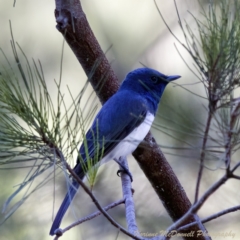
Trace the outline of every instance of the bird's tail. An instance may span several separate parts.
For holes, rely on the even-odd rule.
[[[69,189],[58,211],[53,223],[49,234],[52,236],[54,235],[55,230],[59,228],[63,217],[64,216],[76,193],[79,186],[79,183],[75,181],[71,184]]]

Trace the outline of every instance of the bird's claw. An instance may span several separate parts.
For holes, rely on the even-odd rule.
[[[123,173],[127,174],[130,178],[131,182],[133,182],[133,178],[132,175],[128,169],[124,168],[125,169],[119,169],[117,172],[117,174],[120,178],[121,175],[119,174]]]

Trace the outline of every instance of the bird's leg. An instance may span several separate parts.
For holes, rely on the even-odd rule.
[[[125,164],[126,159],[125,159],[122,157],[118,158],[120,159],[114,158],[114,161],[118,163],[122,169],[120,169],[117,171],[117,175],[120,176],[119,174],[121,173],[125,173],[126,174],[130,177],[132,183],[133,179],[132,175],[128,168]]]

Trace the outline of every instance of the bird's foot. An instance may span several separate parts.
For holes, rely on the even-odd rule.
[[[133,178],[131,173],[128,168],[121,160],[121,158],[119,159],[114,159],[120,166],[122,169],[120,169],[117,171],[117,175],[120,176],[121,173],[125,173],[126,174],[130,177],[131,181],[132,182],[133,182]]]

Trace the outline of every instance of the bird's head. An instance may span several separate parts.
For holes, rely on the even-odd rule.
[[[163,74],[153,69],[149,68],[139,68],[129,73],[122,84],[121,89],[127,89],[138,93],[146,97],[150,97],[155,98],[155,100],[159,102],[164,90],[168,83],[181,77],[181,76],[177,75],[173,75],[169,76]]]

